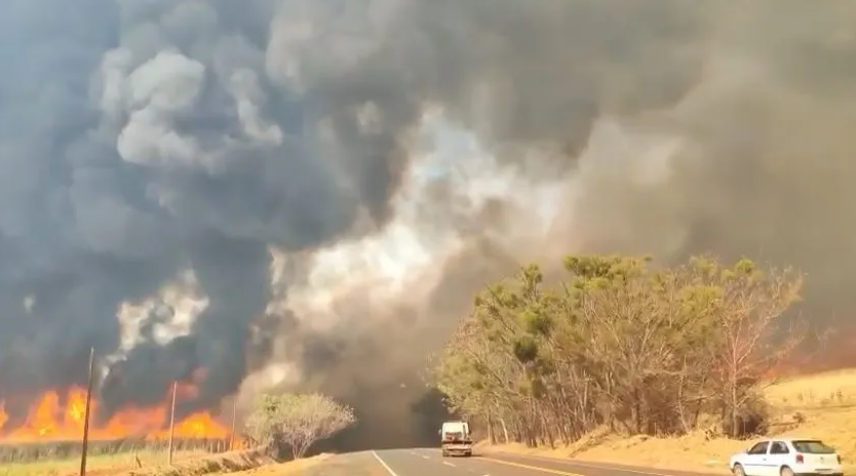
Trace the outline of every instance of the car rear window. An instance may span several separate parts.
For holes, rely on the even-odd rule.
[[[800,440],[798,441],[792,441],[793,445],[796,450],[801,453],[814,454],[830,454],[835,453],[835,449],[825,444],[819,440]]]

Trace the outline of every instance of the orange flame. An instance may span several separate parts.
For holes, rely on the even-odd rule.
[[[5,411],[5,407],[4,403],[0,400],[0,429],[1,431],[5,424],[8,419],[8,415]]]
[[[64,392],[50,391],[41,396],[29,410],[25,422],[17,428],[7,428],[10,419],[3,403],[0,399],[0,444],[9,443],[15,444],[40,442],[79,441],[82,437],[85,418],[86,390],[74,387]],[[129,438],[141,438],[156,440],[169,439],[169,402],[150,408],[126,407],[115,413],[106,423],[100,424],[91,418],[89,438],[94,441],[108,441]],[[175,423],[174,434],[177,439],[227,439],[230,435],[230,430],[207,411],[201,411],[185,417]],[[179,401],[195,394],[197,390],[191,385],[179,385],[176,394]],[[100,404],[94,397],[91,402],[91,415],[95,415]]]

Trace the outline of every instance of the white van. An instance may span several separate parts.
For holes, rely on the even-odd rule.
[[[472,456],[472,447],[473,443],[471,437],[468,423],[463,421],[451,421],[443,423],[439,433],[441,437],[441,444],[442,456],[444,457],[456,454],[464,456]]]

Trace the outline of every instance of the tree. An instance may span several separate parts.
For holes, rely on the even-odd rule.
[[[327,396],[315,393],[311,394],[262,395],[247,422],[248,433],[262,445],[269,448],[277,447],[281,445],[288,447],[293,458],[298,459],[303,457],[312,445],[319,441],[326,439],[355,424],[357,420],[351,407],[339,403]]]
[[[245,423],[247,433],[259,445],[267,449],[274,449],[280,442],[283,429],[283,422],[279,412],[282,404],[280,396],[264,394],[257,399],[253,410]]]
[[[777,320],[797,299],[802,277],[790,270],[760,272],[756,265],[746,259],[729,268],[710,258],[694,258],[687,265],[669,268],[652,266],[650,258],[614,256],[572,256],[563,262],[568,274],[564,282],[546,285],[538,266],[524,266],[516,276],[485,288],[476,298],[471,314],[462,319],[457,331],[431,365],[432,377],[454,411],[482,421],[489,433],[531,445],[572,442],[601,424],[630,433],[671,434],[690,431],[700,426],[704,415],[719,415],[722,428],[734,435],[740,415],[757,408],[756,391],[765,373],[791,350],[796,339],[789,335],[783,340],[773,331],[781,328]]]
[[[721,396],[723,410],[730,416],[724,423],[726,433],[733,437],[744,436],[747,424],[754,426],[742,416],[752,419],[752,415],[743,415],[745,411],[759,406],[752,401],[757,399],[754,389],[800,342],[804,334],[791,325],[784,340],[775,341],[774,336],[782,327],[776,325],[786,310],[799,300],[804,278],[792,269],[762,271],[751,260],[743,259],[730,268],[724,267],[711,258],[695,258],[691,264],[697,278],[696,285],[702,289],[706,289],[709,309],[717,315],[716,321],[718,341],[713,357],[721,386],[727,391]]]

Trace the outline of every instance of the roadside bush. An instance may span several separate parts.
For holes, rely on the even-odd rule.
[[[248,434],[263,447],[281,456],[286,448],[294,459],[302,458],[316,442],[326,439],[355,424],[356,418],[351,407],[341,404],[327,396],[319,394],[291,394],[271,395],[267,394],[260,397],[246,424]]]
[[[743,404],[737,411],[737,427],[732,428],[732,418],[722,418],[722,430],[724,434],[739,438],[750,438],[761,435],[766,434],[769,428],[770,418],[770,405],[765,401],[761,395],[754,392],[747,397]]]

